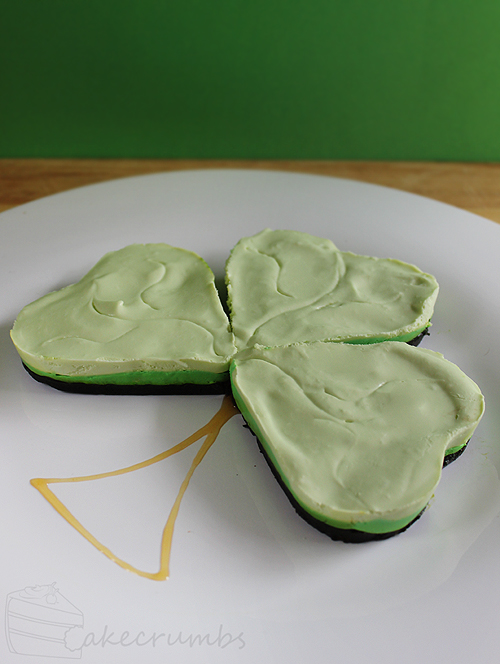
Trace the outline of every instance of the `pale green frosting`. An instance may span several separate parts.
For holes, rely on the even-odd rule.
[[[78,376],[94,376],[133,372],[162,372],[195,371],[215,373],[227,372],[230,358],[235,350],[228,320],[215,288],[213,274],[207,264],[194,253],[164,244],[130,245],[106,255],[77,283],[47,295],[25,307],[20,313],[11,332],[12,339],[23,361],[33,370],[53,375]]]
[[[471,436],[483,413],[484,401],[478,387],[456,366],[437,353],[395,342],[367,345],[317,342],[273,349],[255,348],[238,353],[231,364],[231,379],[236,402],[263,445],[271,461],[296,500],[312,515],[333,525],[375,532],[391,532],[390,521],[395,524],[393,530],[406,524],[425,507],[439,482],[445,452],[461,448]]]
[[[421,271],[416,267],[396,260],[374,258],[339,251],[330,240],[322,239],[301,232],[264,230],[255,236],[239,240],[227,262],[226,273],[232,327],[238,350],[254,345],[273,346],[319,340],[360,342],[364,343],[410,338],[418,334],[429,325],[438,291],[438,285],[434,277]]]

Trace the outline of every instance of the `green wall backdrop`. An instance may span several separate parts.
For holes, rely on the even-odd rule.
[[[384,159],[499,161],[500,157],[500,0],[0,0],[0,157],[103,157]]]

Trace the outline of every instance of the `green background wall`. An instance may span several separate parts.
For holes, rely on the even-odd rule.
[[[500,161],[500,0],[0,0],[0,157],[152,157],[467,160]]]

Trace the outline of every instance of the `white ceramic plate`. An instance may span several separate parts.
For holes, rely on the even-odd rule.
[[[90,663],[165,662],[335,662],[349,663],[498,662],[499,528],[500,342],[500,228],[492,222],[443,204],[395,190],[333,178],[257,171],[193,171],[128,178],[55,195],[5,212],[0,217],[2,269],[0,407],[2,548],[0,601],[5,601],[5,634],[0,634],[1,662],[71,657]],[[441,286],[431,334],[423,343],[456,363],[481,386],[487,401],[487,411],[465,455],[445,470],[430,510],[403,535],[378,543],[350,545],[329,541],[297,517],[271,475],[239,416],[229,421],[195,474],[184,497],[174,532],[170,579],[159,583],[123,570],[90,544],[63,519],[30,484],[30,478],[82,476],[110,471],[143,461],[171,447],[205,424],[219,407],[222,397],[107,397],[64,394],[35,382],[25,373],[7,334],[20,308],[41,295],[78,279],[106,252],[134,242],[165,242],[190,249],[203,256],[221,279],[226,256],[238,239],[267,227],[295,229],[330,238],[343,250],[409,261],[436,275]],[[190,450],[137,472],[110,479],[57,486],[56,494],[96,537],[116,554],[141,569],[157,571],[161,533],[173,499],[194,451]],[[45,590],[31,588],[55,583],[60,592],[43,596]]]

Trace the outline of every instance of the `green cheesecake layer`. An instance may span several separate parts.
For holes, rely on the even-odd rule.
[[[131,385],[185,385],[189,384],[200,385],[209,385],[215,383],[220,383],[228,381],[228,374],[189,370],[181,371],[164,372],[158,371],[142,371],[100,375],[92,376],[67,376],[37,371],[28,365],[25,365],[29,371],[43,378],[51,380],[56,380],[67,383],[94,385],[119,385],[124,386]]]
[[[463,447],[471,436],[483,413],[484,400],[477,386],[457,367],[437,353],[394,342],[372,345],[336,344],[317,342],[273,349],[256,348],[238,353],[232,361],[230,373],[234,398],[244,417],[258,438],[275,472],[298,505],[316,520],[336,528],[357,530],[369,533],[387,533],[403,529],[426,507],[439,481],[445,455]]]
[[[217,381],[219,373],[227,375],[230,359],[235,350],[228,320],[215,287],[213,273],[205,262],[194,253],[164,244],[132,245],[106,255],[77,283],[47,295],[28,305],[20,312],[11,332],[12,339],[24,363],[35,373],[77,382],[108,381],[110,376],[120,376],[110,382],[150,379],[168,384],[191,377],[198,382]]]
[[[373,343],[389,340],[410,341],[429,326],[438,292],[438,285],[434,277],[409,264],[397,260],[368,257],[339,251],[331,241],[299,232],[265,230],[255,236],[240,240],[233,249],[226,265],[226,279],[231,322],[237,350],[255,346],[272,347],[312,341],[341,341],[353,343]]]

